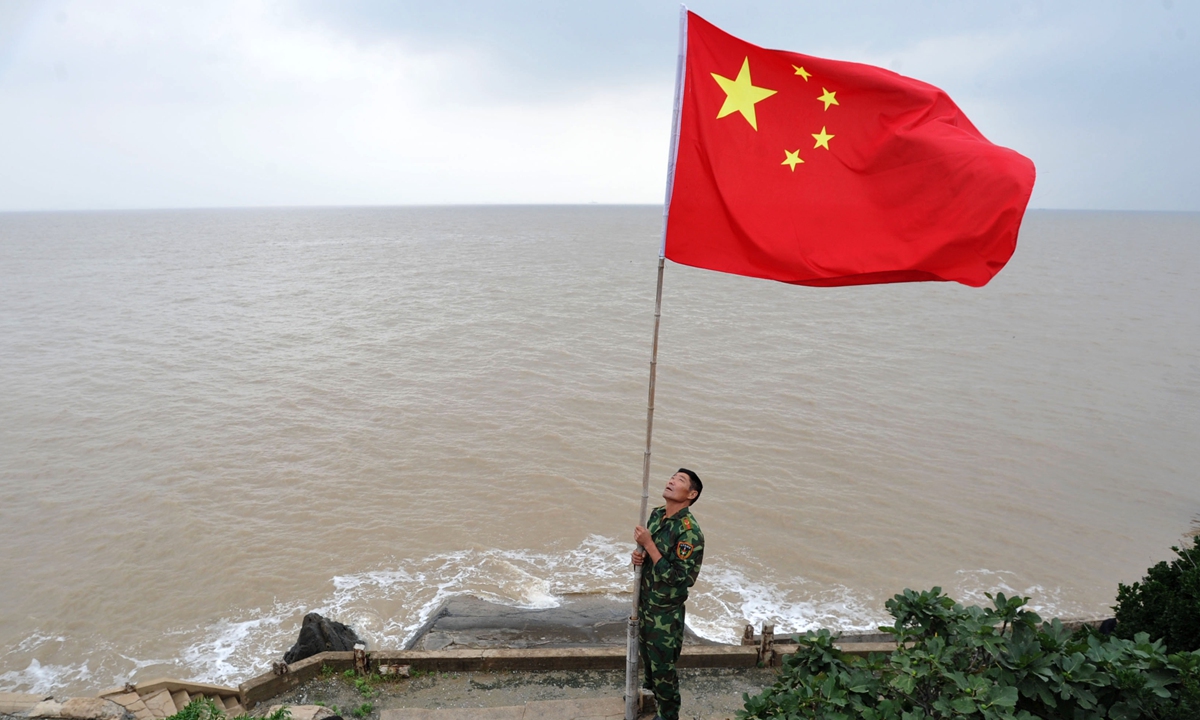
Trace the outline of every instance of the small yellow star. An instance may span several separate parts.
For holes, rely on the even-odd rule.
[[[727,95],[717,117],[719,119],[736,112],[740,112],[753,128],[757,131],[755,104],[776,93],[777,91],[759,87],[753,86],[751,81],[748,57],[746,57],[736,78],[732,80],[711,72],[711,75]]]
[[[788,165],[793,173],[794,172],[796,164],[803,164],[804,162],[799,156],[800,149],[793,152],[784,150],[786,158],[780,165]]]
[[[811,74],[802,67],[793,65],[795,71],[795,75],[802,76],[806,83],[811,75]]]
[[[829,150],[828,141],[836,136],[825,133],[827,129],[823,126],[819,134],[812,134],[816,141],[814,149],[822,147]]]
[[[823,94],[817,100],[825,103],[825,110],[828,110],[830,105],[840,105],[836,98],[836,92],[831,92],[823,87]]]

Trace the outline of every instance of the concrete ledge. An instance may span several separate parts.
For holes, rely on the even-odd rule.
[[[243,707],[248,711],[260,703],[311,680],[320,674],[322,667],[327,666],[336,671],[353,668],[353,652],[323,652],[287,666],[288,672],[282,675],[271,673],[258,676],[240,684],[238,689]]]
[[[0,692],[0,713],[7,714],[23,713],[31,709],[44,700],[53,698],[48,694],[35,694],[4,692]]]
[[[185,690],[191,695],[218,695],[225,696],[238,694],[238,689],[229,687],[185,681],[167,678],[157,678],[138,683],[134,686],[140,695],[149,695],[163,689],[167,689],[173,692],[180,690]],[[98,696],[105,697],[112,695],[124,694],[127,690],[123,687],[102,691]]]
[[[72,697],[59,702],[51,698],[42,700],[31,707],[14,713],[5,713],[20,717],[71,720],[129,720],[130,716],[123,707],[111,701],[96,697]]]
[[[849,642],[845,643],[834,643],[838,649],[847,654],[864,657],[872,653],[880,653],[891,654],[897,647],[894,642]],[[790,645],[791,650],[784,653],[795,652],[797,645]]]
[[[414,671],[427,672],[546,671],[555,670],[619,670],[625,666],[625,648],[612,646],[561,648],[479,648],[475,649],[376,651],[369,653],[371,664],[409,665]],[[284,674],[267,673],[242,683],[238,689],[244,707],[248,710],[263,702],[314,679],[326,668],[339,673],[354,667],[353,652],[324,652],[290,665]],[[758,666],[758,647],[746,645],[684,645],[678,664],[682,668],[751,668]],[[871,653],[890,653],[896,648],[893,642],[855,642],[836,643],[842,651],[855,656],[865,656]],[[774,647],[778,655],[794,653],[798,646],[793,643],[776,643]],[[197,685],[198,691],[212,693],[213,686]]]

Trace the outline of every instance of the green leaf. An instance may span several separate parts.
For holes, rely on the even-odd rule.
[[[911,694],[915,688],[915,678],[910,675],[896,675],[891,681],[891,686],[906,694]]]
[[[1009,708],[1015,708],[1019,698],[1018,688],[1009,686],[1007,687],[993,686],[989,691],[987,696],[989,704]]]
[[[960,714],[973,714],[976,710],[976,704],[970,697],[959,697],[952,700],[950,704],[954,711]]]

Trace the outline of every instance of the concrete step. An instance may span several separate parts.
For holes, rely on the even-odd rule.
[[[195,699],[209,699],[231,719],[245,714],[236,688],[174,680],[166,678],[158,678],[135,686],[129,685],[104,691],[98,697],[112,701],[125,708],[138,720],[161,720],[177,713]],[[0,703],[5,694],[0,693]]]
[[[211,695],[210,697],[214,702],[225,714],[227,718],[235,718],[246,713],[235,696],[229,696]]]
[[[124,707],[135,716],[136,720],[154,720],[153,714],[139,695],[135,692],[112,695],[105,696],[110,700]]]
[[[156,720],[161,720],[174,714],[177,712],[175,705],[170,693],[167,689],[162,689],[152,694],[142,697],[143,702]]]
[[[136,720],[156,720],[156,718],[152,711],[143,704],[141,708],[133,711]]]

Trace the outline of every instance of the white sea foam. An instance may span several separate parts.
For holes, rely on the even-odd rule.
[[[404,648],[445,601],[454,596],[470,595],[502,604],[527,608],[555,607],[572,594],[627,595],[631,578],[627,542],[592,534],[574,548],[561,552],[498,549],[444,553],[398,566],[332,577],[330,593],[311,602],[277,603],[270,607],[235,610],[211,626],[177,629],[184,650],[177,659],[144,659],[113,652],[121,660],[89,668],[89,663],[57,664],[32,659],[25,669],[0,674],[0,691],[50,692],[67,687],[92,686],[102,678],[114,686],[135,678],[145,669],[155,674],[170,673],[198,681],[233,685],[263,671],[293,643],[305,612],[315,611],[351,625],[374,648]],[[774,623],[778,635],[822,628],[866,632],[889,622],[881,599],[841,586],[830,586],[795,577],[779,577],[770,567],[737,552],[737,563],[718,556],[708,559],[688,601],[687,625],[699,636],[718,642],[738,642],[743,624]],[[1077,617],[1097,614],[1066,600],[1059,590],[1019,584],[1015,573],[999,570],[961,570],[948,593],[964,604],[991,604],[984,593],[1031,596],[1030,608],[1047,617]],[[38,652],[65,641],[64,637],[35,631],[10,650],[6,657]]]
[[[823,627],[842,630],[867,630],[875,628],[881,619],[881,608],[871,608],[870,598],[863,597],[843,586],[821,588],[800,578],[783,581],[772,579],[766,568],[758,568],[757,576],[769,579],[751,580],[743,568],[721,560],[716,560],[706,565],[689,601],[688,624],[698,635],[719,642],[738,642],[743,624],[749,623],[758,628],[767,623],[774,624],[776,633],[789,634]]]
[[[398,567],[332,577],[332,593],[306,609],[293,603],[251,613],[254,617],[238,620],[224,620],[204,630],[203,637],[186,648],[181,659],[193,677],[206,682],[236,682],[263,669],[293,642],[303,613],[309,609],[350,624],[373,647],[399,648],[405,646],[448,598],[465,594],[507,605],[528,608],[554,608],[571,594],[623,595],[629,591],[631,578],[627,543],[592,534],[577,547],[560,553],[514,550],[461,551],[441,554]],[[754,575],[768,579],[752,580],[742,566],[717,558],[706,563],[688,606],[688,626],[701,637],[720,642],[737,642],[743,623],[773,622],[780,633],[800,632],[821,626],[848,630],[871,629],[879,623],[881,610],[872,608],[871,601],[844,587],[822,588],[798,578],[786,582],[774,581],[766,567],[755,567]]]
[[[558,553],[518,550],[460,551],[440,554],[403,566],[332,577],[332,593],[307,608],[294,603],[251,612],[242,620],[224,620],[204,630],[202,639],[186,647],[181,661],[191,676],[204,682],[235,683],[268,667],[294,640],[303,614],[310,609],[351,625],[374,648],[400,648],[407,644],[447,599],[464,594],[507,605],[528,608],[554,608],[569,594],[626,594],[631,580],[627,543],[594,534],[573,549]],[[846,631],[870,631],[889,622],[882,600],[842,586],[825,586],[800,578],[780,578],[767,566],[743,558],[736,563],[719,557],[707,561],[688,603],[687,625],[699,636],[718,642],[737,643],[744,623],[774,623],[777,634],[799,633],[824,627]],[[964,604],[989,604],[985,592],[1032,596],[1031,608],[1047,617],[1080,613],[1055,592],[1036,586],[1017,588],[1013,572],[964,569],[951,593]]]
[[[48,664],[44,665],[35,658],[30,661],[28,667],[20,671],[11,671],[0,674],[0,691],[10,692],[17,691],[33,693],[49,693],[72,684],[86,684],[91,680],[92,674],[86,661],[75,665],[64,665]]]
[[[1048,588],[1038,584],[1027,585],[1019,582],[1015,573],[1002,570],[977,569],[957,571],[958,581],[950,591],[955,600],[964,604],[991,607],[993,603],[986,594],[1004,593],[1008,597],[1020,596],[1029,598],[1027,608],[1047,619],[1054,618],[1089,619],[1111,615],[1111,609],[1106,606],[1088,606],[1070,599],[1061,588]]]
[[[25,638],[14,647],[12,652],[30,652],[52,641],[61,643],[66,639],[60,636],[56,636],[35,632]]]
[[[276,641],[284,635],[283,626],[298,610],[298,606],[278,606],[256,617],[243,620],[222,620],[206,629],[204,639],[186,646],[181,656],[182,664],[194,672],[196,680],[213,683],[236,683],[254,673],[269,667],[272,657],[278,654]]]

